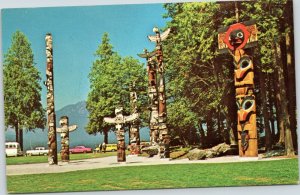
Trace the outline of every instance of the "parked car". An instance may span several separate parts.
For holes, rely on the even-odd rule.
[[[117,151],[117,144],[106,144],[106,151]]]
[[[26,152],[26,156],[37,156],[44,155],[48,155],[49,151],[48,149],[45,149],[45,147],[37,147],[33,150],[27,150]]]
[[[91,153],[92,152],[92,148],[88,148],[84,146],[77,146],[74,148],[69,149],[69,152],[72,153]]]
[[[6,157],[15,156],[15,157],[20,156],[24,155],[23,154],[23,152],[21,150],[20,146],[18,142],[6,142],[5,145],[5,149]]]

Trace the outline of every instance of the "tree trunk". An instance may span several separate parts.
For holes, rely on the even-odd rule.
[[[206,142],[208,147],[212,147],[215,139],[214,136],[213,120],[212,119],[212,111],[209,111],[209,113],[206,118],[207,130]]]
[[[295,151],[296,150],[298,149],[297,135],[297,131],[296,108],[296,90],[295,69],[295,65],[294,38],[294,27],[293,20],[294,22],[294,17],[292,13],[294,12],[293,7],[293,1],[287,1],[285,6],[284,15],[283,21],[281,23],[284,29],[282,32],[285,31],[286,33],[285,40],[285,44],[281,44],[286,47],[285,48],[285,52],[286,71],[286,75],[285,73],[286,78],[287,90],[288,106],[288,110],[290,117],[290,125],[292,136]]]
[[[107,144],[108,144],[108,130],[106,127],[104,130],[104,143]]]
[[[199,127],[200,141],[200,145],[199,143],[200,147],[201,148],[205,148],[206,146],[205,138],[205,134],[202,124],[201,120],[199,123]]]
[[[19,138],[21,151],[23,151],[23,129],[20,129],[19,132]]]
[[[286,155],[290,157],[295,156],[295,152],[294,150],[292,136],[290,126],[290,116],[288,112],[288,101],[287,97],[285,81],[284,74],[284,69],[283,64],[281,60],[281,49],[279,44],[276,44],[275,49],[276,62],[277,62],[276,70],[278,74],[278,81],[280,92],[280,93],[282,97],[280,104],[281,110],[281,115],[280,117],[283,121],[285,132],[285,149]]]
[[[18,122],[15,124],[15,138],[16,142],[20,143],[19,142],[19,135]]]
[[[274,100],[276,112],[277,130],[277,137],[276,135],[278,142],[277,140],[277,145],[285,146],[284,145],[285,140],[284,129],[284,122],[281,117],[281,110],[280,103],[282,98],[281,97],[279,85],[277,81],[276,82],[276,78],[278,78],[278,74],[275,70],[275,74],[272,75],[272,82],[274,87],[274,91],[275,101]]]
[[[217,108],[217,129],[218,127],[217,131],[219,135],[219,138],[221,139],[218,139],[222,142],[225,142],[226,140],[225,136],[224,129],[222,129],[220,111],[221,110],[219,105]]]
[[[274,113],[274,109],[273,111],[275,105],[274,102],[274,98],[273,93],[274,89],[271,87],[273,87],[272,85],[273,83],[271,82],[272,80],[269,74],[267,76],[268,83],[267,81],[268,85],[269,90],[270,89],[268,93],[269,106],[268,110],[269,108],[269,118],[271,125],[272,142],[272,145],[275,144],[276,136],[275,124],[274,115],[275,117]]]
[[[296,83],[295,76],[295,65],[293,55],[294,54],[293,49],[291,45],[291,35],[288,31],[285,36],[286,40],[286,67],[288,84],[287,87],[288,107],[288,109],[290,117],[290,124],[292,136],[294,147],[296,149],[298,148],[297,139],[297,135],[296,128],[297,130],[296,111],[296,92],[295,81]]]
[[[266,82],[264,73],[259,71],[259,75],[260,87],[261,88],[260,93],[261,103],[263,114],[264,121],[265,133],[265,143],[266,151],[268,151],[272,149],[272,139],[270,127],[269,121],[269,117],[267,105],[267,97],[265,83]]]

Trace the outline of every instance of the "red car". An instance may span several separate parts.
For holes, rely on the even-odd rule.
[[[69,151],[71,154],[74,153],[91,153],[92,152],[92,148],[88,148],[84,146],[77,146],[74,148],[69,149]]]

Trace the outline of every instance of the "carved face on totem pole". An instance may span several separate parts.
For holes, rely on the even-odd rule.
[[[218,30],[218,46],[220,53],[227,53],[228,49],[232,51],[233,51],[246,48],[253,47],[257,41],[257,33],[258,33],[254,19],[250,21],[248,21],[241,23],[237,23],[232,25],[228,27],[223,27]]]
[[[254,75],[253,71],[254,71],[253,63],[250,57],[246,55],[239,60],[239,61],[236,66],[236,69],[234,70],[235,76],[235,84],[236,86],[253,85],[254,83]]]
[[[241,49],[245,47],[249,38],[250,34],[247,30],[246,26],[244,24],[238,23],[237,24],[231,25],[225,35],[225,42],[227,45],[229,49],[234,50]]]
[[[69,130],[68,128],[69,124],[68,117],[66,116],[62,116],[60,119],[59,124],[62,126],[61,131],[61,138],[65,138],[67,135]]]
[[[238,128],[239,136],[241,140],[241,148],[244,153],[247,149],[249,145],[249,139],[252,138],[256,138],[256,127],[255,129],[256,122],[255,113],[256,107],[256,103],[254,97],[255,96],[245,96],[237,99],[238,113]]]

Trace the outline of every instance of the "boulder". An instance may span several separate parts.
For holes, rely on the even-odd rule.
[[[220,143],[222,144],[218,144],[218,145],[211,148],[211,150],[215,151],[217,154],[217,156],[225,154],[226,152],[230,150],[230,145],[228,145],[225,143]]]
[[[212,158],[216,157],[218,153],[216,151],[212,150],[206,150],[206,158]]]
[[[202,150],[197,148],[190,151],[189,152],[187,156],[188,159],[191,160],[203,160],[207,158],[212,158],[224,155],[229,151],[231,150],[230,146],[225,143],[223,143],[208,149]]]
[[[206,152],[205,150],[201,150],[196,148],[197,149],[194,149],[190,151],[189,152],[187,156],[188,159],[191,160],[202,160],[206,158]]]
[[[159,148],[158,146],[148,146],[150,147],[146,147],[141,150],[141,151],[146,153],[150,156],[148,157],[153,157],[153,156],[158,154]]]

